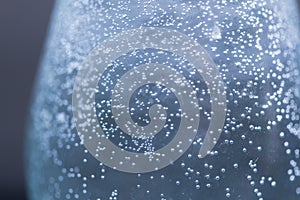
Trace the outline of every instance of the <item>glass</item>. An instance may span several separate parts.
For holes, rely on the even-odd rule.
[[[36,86],[29,119],[27,150],[27,168],[29,195],[32,200],[63,199],[162,199],[292,199],[300,198],[300,175],[299,78],[299,19],[296,1],[259,0],[242,2],[233,0],[188,1],[146,0],[137,1],[73,0],[57,1]]]

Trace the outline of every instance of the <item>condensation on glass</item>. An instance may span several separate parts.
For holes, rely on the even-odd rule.
[[[36,84],[28,129],[27,152],[27,172],[30,198],[34,200],[63,199],[85,199],[98,200],[114,199],[129,200],[152,199],[170,200],[193,199],[300,199],[300,119],[299,28],[298,12],[296,1],[260,0],[249,1],[225,0],[176,1],[162,0],[115,1],[93,0],[63,0],[57,1],[41,67]],[[134,163],[126,155],[148,155],[158,163],[162,163],[171,156],[170,162],[156,169],[140,170],[150,166],[142,162]],[[106,40],[141,30],[161,30],[142,37],[111,40],[110,46],[104,46]],[[83,74],[84,79],[78,79],[78,73],[92,64],[99,65],[112,55],[119,55],[104,68]],[[75,116],[73,101],[82,98],[81,94],[89,100],[79,102],[77,109],[91,109],[96,117],[91,120],[89,113]],[[221,122],[220,135],[209,138],[211,123]],[[212,149],[207,148],[207,155],[200,157],[199,152],[206,140],[214,141]],[[203,63],[200,67],[188,56],[194,52]],[[74,95],[76,79],[83,88],[79,96]],[[105,147],[101,146],[106,139],[115,150],[105,149],[109,154],[103,154]],[[154,154],[170,144],[176,144],[162,155]],[[202,53],[197,54],[186,44],[197,44]],[[121,166],[127,163],[140,166],[126,171]],[[164,40],[159,37],[167,30],[174,34]],[[110,158],[116,158],[115,154],[122,155],[120,160],[111,164]],[[91,80],[96,81],[95,89],[87,87]],[[177,138],[177,133],[182,135],[178,143],[172,143]],[[75,117],[85,120],[78,126]],[[174,150],[181,154],[173,159]],[[89,139],[97,148],[86,143]],[[194,134],[192,138],[184,137],[188,134]],[[107,56],[99,58],[100,52]],[[86,131],[91,138],[82,133]]]

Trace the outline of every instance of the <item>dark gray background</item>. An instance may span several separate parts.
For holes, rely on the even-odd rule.
[[[28,112],[28,108],[30,104],[30,96],[40,56],[42,55],[43,44],[46,36],[49,18],[54,4],[54,0],[0,0],[0,82],[1,91],[0,102],[0,120],[1,124],[0,153],[0,199],[7,199],[11,200],[20,199],[25,199],[25,192],[24,159],[23,155],[24,151],[24,145],[26,117]]]
[[[0,102],[0,120],[1,124],[0,153],[0,199],[6,200],[25,199],[25,183],[23,158],[24,148],[25,126],[27,113],[30,101],[31,90],[42,50],[47,31],[48,22],[54,2],[53,0],[0,0],[0,82],[1,91]]]

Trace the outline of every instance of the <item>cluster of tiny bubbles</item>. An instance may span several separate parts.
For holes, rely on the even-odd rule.
[[[278,0],[260,0],[250,1],[224,0],[207,1],[125,0],[106,1],[102,0],[65,0],[59,2],[53,19],[55,23],[52,27],[38,82],[29,125],[29,162],[28,173],[31,199],[127,199],[247,199],[275,199],[284,193],[286,199],[300,198],[300,112],[299,75],[295,43],[300,42],[294,38],[298,31],[294,24],[288,23],[291,11]],[[176,30],[194,39],[203,46],[216,64],[226,86],[227,108],[225,123],[221,136],[215,147],[205,158],[199,159],[198,153],[209,125],[211,114],[210,94],[202,76],[184,59],[170,52],[157,49],[141,49],[127,53],[114,61],[99,78],[95,100],[95,108],[99,125],[107,137],[112,143],[125,151],[142,153],[156,151],[170,142],[175,136],[182,117],[181,106],[174,92],[162,84],[145,84],[132,91],[129,103],[129,113],[133,121],[141,127],[150,123],[151,115],[150,108],[154,105],[160,105],[162,109],[162,118],[166,123],[150,137],[139,135],[129,135],[119,127],[112,112],[112,94],[115,87],[128,93],[127,88],[117,84],[126,72],[134,69],[138,71],[140,65],[150,63],[163,64],[185,77],[196,93],[199,110],[200,122],[196,137],[189,149],[176,161],[163,169],[146,173],[126,173],[111,168],[96,160],[84,146],[77,133],[72,114],[72,91],[76,75],[89,53],[106,39],[124,31],[142,26],[166,28]],[[128,76],[137,80],[132,87],[142,78],[142,74]]]

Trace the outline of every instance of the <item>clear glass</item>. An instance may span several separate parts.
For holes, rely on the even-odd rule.
[[[299,65],[299,19],[296,1],[263,0],[245,1],[229,0],[172,1],[166,0],[113,1],[98,0],[57,0],[43,59],[36,84],[29,120],[26,155],[29,197],[33,200],[64,199],[122,199],[126,200],[155,199],[183,200],[188,199],[300,199],[300,117],[299,86],[300,82]]]

